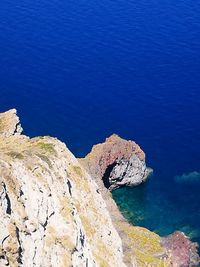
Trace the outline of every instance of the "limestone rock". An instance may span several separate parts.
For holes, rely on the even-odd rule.
[[[65,145],[56,139],[48,137],[39,137],[31,139],[25,136],[19,135],[18,128],[13,126],[19,125],[15,115],[16,111],[11,111],[0,116],[2,118],[9,118],[12,123],[15,118],[12,128],[7,124],[9,120],[4,121],[2,125],[7,126],[8,132],[2,131],[0,137],[0,266],[21,267],[29,267],[33,266],[38,267],[103,267],[125,267],[121,240],[112,223],[108,210],[95,182],[66,147]]]
[[[133,186],[138,185],[146,180],[148,176],[152,170],[146,167],[145,159],[145,155],[141,148],[134,142],[125,140],[114,134],[106,139],[104,143],[93,146],[91,151],[84,159],[80,159],[81,164],[87,169],[92,176],[98,180],[102,179],[106,188],[112,190],[124,185],[129,186]]]
[[[7,137],[10,136],[14,135],[18,135],[22,133],[23,130],[20,123],[19,119],[17,115],[16,109],[12,109],[8,111],[3,113],[0,113],[0,135]]]

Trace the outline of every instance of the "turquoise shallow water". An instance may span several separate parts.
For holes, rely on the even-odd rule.
[[[163,236],[167,235],[177,230],[183,231],[193,240],[199,242],[200,240],[200,236],[199,223],[200,219],[199,202],[195,196],[199,194],[200,178],[200,173],[192,173],[188,175],[174,177],[174,180],[168,179],[168,181],[171,180],[169,184],[166,184],[166,178],[159,176],[156,172],[154,175],[150,176],[147,182],[135,188],[122,188],[114,191],[113,196],[125,218],[130,222],[135,225],[146,227],[151,230]]]
[[[146,152],[148,165],[154,169],[154,174],[145,185],[136,188],[124,188],[114,192],[114,197],[124,213],[131,222],[148,227],[164,235],[178,229],[184,229],[196,240],[200,241],[200,206],[199,181],[191,175],[183,182],[174,179],[174,177],[200,170],[200,19],[200,1],[182,0],[126,0],[78,0],[51,0],[23,0],[19,1],[0,0],[0,64],[0,110],[3,111],[12,107],[17,107],[26,134],[31,136],[44,135],[56,136],[65,142],[75,155],[82,156],[88,152],[93,144],[103,141],[109,134],[116,133],[127,139],[135,140]]]

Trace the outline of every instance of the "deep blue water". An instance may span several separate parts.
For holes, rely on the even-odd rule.
[[[98,143],[114,132],[125,138],[132,139],[139,143],[146,153],[148,165],[154,169],[154,174],[145,185],[135,188],[123,188],[113,193],[116,199],[127,218],[134,223],[145,226],[162,234],[166,234],[177,229],[183,229],[192,235],[194,239],[200,241],[200,179],[192,174],[186,179],[174,179],[175,176],[200,170],[200,18],[200,2],[187,0],[178,1],[166,0],[161,1],[151,0],[130,1],[114,0],[67,0],[63,1],[31,0],[1,0],[0,5],[0,110],[3,111],[13,107],[17,108],[26,134],[31,136],[46,135],[56,136],[67,143],[68,147],[78,156],[84,156],[94,143]]]

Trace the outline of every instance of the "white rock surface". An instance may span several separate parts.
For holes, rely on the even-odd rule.
[[[3,113],[0,113],[0,135],[6,137],[14,135],[19,135],[21,134],[23,130],[20,123],[19,116],[18,118],[16,109],[12,109]]]
[[[20,135],[21,129],[15,109],[0,115],[1,128],[0,137],[0,267],[8,266],[13,267],[17,266],[32,267],[65,267],[69,266],[78,267],[114,267],[125,267],[123,256],[121,240],[113,225],[105,203],[95,183],[64,144],[54,138],[46,137],[30,138]]]

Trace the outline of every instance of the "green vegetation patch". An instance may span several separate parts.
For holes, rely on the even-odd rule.
[[[57,154],[56,153],[56,152],[53,144],[49,143],[39,142],[37,145],[37,147],[43,151],[45,153]]]

